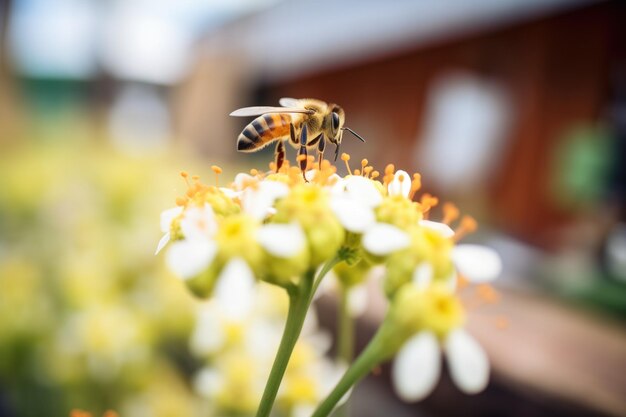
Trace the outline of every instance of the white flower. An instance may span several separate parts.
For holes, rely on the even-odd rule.
[[[355,233],[363,233],[374,224],[376,220],[374,210],[382,201],[382,196],[372,181],[366,178],[358,176],[351,176],[344,179],[339,179],[335,185],[331,188],[331,209],[339,221],[346,230]]]
[[[404,401],[418,401],[429,395],[434,388],[439,378],[441,370],[441,352],[438,340],[434,333],[426,330],[417,334],[404,344],[394,361],[392,371],[392,380],[397,393]],[[459,389],[468,394],[473,394],[481,391],[487,386],[489,373],[489,362],[483,349],[471,336],[462,329],[458,328],[450,332],[446,337],[443,344],[452,379]]]
[[[289,224],[268,224],[261,227],[257,233],[257,240],[264,249],[272,255],[282,258],[290,258],[297,255],[304,249],[306,242],[306,238],[301,226],[297,223]]]
[[[389,183],[388,188],[388,196],[401,196],[408,197],[410,193],[412,184],[411,183],[411,178],[408,173],[402,170],[398,170],[395,174],[393,180]]]
[[[247,263],[242,258],[234,258],[228,262],[221,272],[218,278],[214,293],[214,298],[220,309],[225,316],[233,320],[241,320],[249,314],[253,306],[255,281],[253,273]]]
[[[372,180],[359,176],[351,176],[338,180],[332,188],[331,193],[333,196],[344,197],[358,202],[363,205],[372,209],[380,205],[383,200],[383,197]]]

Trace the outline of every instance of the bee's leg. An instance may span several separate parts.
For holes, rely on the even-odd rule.
[[[326,140],[325,139],[323,135],[324,134],[321,134],[319,139],[318,148],[318,159],[319,169],[321,170],[325,145]]]
[[[282,166],[285,158],[285,148],[282,140],[278,140],[275,150],[275,154],[276,172],[280,172],[279,171]]]
[[[291,122],[290,125],[290,138],[291,142],[295,145],[298,145],[299,142],[298,141],[294,126]]]
[[[301,171],[304,179],[307,182],[305,175],[307,164],[307,137],[308,133],[306,124],[303,124],[300,135],[300,149],[298,154]]]

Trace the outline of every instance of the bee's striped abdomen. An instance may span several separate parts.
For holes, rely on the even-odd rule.
[[[238,151],[247,152],[253,152],[266,146],[273,141],[289,137],[290,131],[289,126],[292,120],[291,116],[287,114],[269,113],[258,117],[246,126],[238,138],[237,147]]]

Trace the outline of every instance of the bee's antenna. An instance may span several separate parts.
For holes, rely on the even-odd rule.
[[[347,127],[343,127],[342,130],[347,130],[360,140],[361,142],[365,143],[365,140],[359,135],[354,131],[351,129]]]

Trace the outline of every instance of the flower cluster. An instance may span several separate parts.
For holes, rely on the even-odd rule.
[[[464,310],[456,293],[459,280],[482,283],[495,279],[500,274],[501,264],[498,255],[486,247],[457,243],[463,236],[476,228],[476,222],[468,216],[461,217],[458,209],[450,204],[443,204],[443,217],[440,222],[430,219],[431,210],[439,204],[438,199],[426,193],[420,195],[421,177],[387,166],[381,175],[364,159],[358,169],[351,170],[349,154],[342,154],[349,175],[338,176],[335,167],[325,160],[318,164],[310,157],[304,179],[299,168],[286,164],[278,171],[260,172],[254,169],[248,174],[238,174],[230,185],[221,187],[218,182],[221,168],[214,166],[216,185],[204,185],[197,177],[182,173],[188,185],[187,194],[177,200],[177,206],[164,212],[161,218],[163,237],[156,252],[168,245],[166,261],[170,268],[185,281],[191,291],[202,297],[213,296],[215,303],[232,317],[243,317],[250,314],[258,281],[262,281],[285,288],[293,305],[304,305],[304,313],[325,274],[333,268],[341,289],[354,301],[374,267],[384,267],[383,292],[390,302],[387,316],[374,339],[368,363],[373,366],[396,355],[392,378],[400,396],[407,400],[420,400],[433,389],[440,372],[440,350],[446,352],[453,380],[465,392],[474,393],[484,389],[488,378],[488,362],[482,349],[463,328]],[[270,406],[276,396],[268,393]],[[357,375],[348,371],[344,379]],[[281,380],[284,369],[275,376]],[[348,379],[342,382],[346,392]]]

